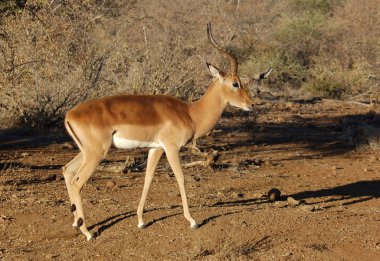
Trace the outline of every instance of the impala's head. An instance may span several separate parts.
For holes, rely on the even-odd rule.
[[[219,45],[214,39],[211,32],[211,22],[207,22],[207,35],[210,42],[212,46],[218,50],[223,54],[229,58],[230,62],[230,72],[226,73],[220,70],[216,67],[210,64],[207,64],[211,74],[218,82],[221,89],[221,93],[229,104],[247,111],[251,111],[253,102],[250,93],[248,89],[243,87],[240,79],[238,75],[238,62],[236,57],[229,51]]]
[[[216,80],[219,86],[218,87],[224,99],[231,105],[242,109],[246,111],[250,111],[253,109],[252,104],[253,106],[253,101],[249,91],[247,88],[243,87],[239,77],[230,73],[225,73],[212,65],[207,63],[209,69],[211,74]]]

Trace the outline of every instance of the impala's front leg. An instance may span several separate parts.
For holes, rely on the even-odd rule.
[[[159,161],[164,151],[165,150],[159,149],[150,149],[149,151],[147,163],[145,179],[143,191],[137,211],[138,221],[138,228],[145,228],[146,225],[143,220],[143,211],[147,196],[156,168]]]
[[[172,169],[177,180],[180,191],[180,195],[181,195],[184,213],[185,218],[190,222],[191,226],[191,228],[198,228],[198,226],[193,218],[191,217],[188,204],[184,183],[184,177],[180,162],[179,153],[179,148],[176,146],[166,146],[165,149],[166,155],[169,163]]]

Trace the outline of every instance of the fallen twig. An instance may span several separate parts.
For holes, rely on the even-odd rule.
[[[210,154],[204,154],[201,156],[205,156],[208,158],[205,160],[203,160],[191,162],[183,165],[183,168],[189,168],[197,166],[208,167],[210,167],[218,160],[219,156],[219,152],[215,150]]]
[[[371,105],[373,104],[360,102],[356,101],[344,100],[343,101],[341,100],[325,99],[322,100],[325,101],[331,102],[342,103],[349,103],[353,104],[358,105],[369,107],[373,106]]]

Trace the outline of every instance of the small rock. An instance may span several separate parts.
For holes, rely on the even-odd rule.
[[[293,253],[292,252],[288,252],[280,256],[283,257],[288,257],[293,255]]]
[[[269,159],[270,160],[265,160],[264,162],[264,166],[271,166],[272,165],[272,161]]]
[[[59,257],[59,254],[47,254],[45,255],[46,259],[50,260],[55,258]]]
[[[294,105],[294,102],[286,102],[285,105],[286,108],[290,108],[294,107],[295,103]]]
[[[378,157],[375,155],[371,155],[369,158],[370,161],[373,162],[378,161]]]
[[[288,196],[287,201],[289,204],[289,205],[293,206],[297,206],[301,204],[301,201],[295,199],[291,197],[289,197]]]
[[[263,193],[258,192],[260,193],[254,193],[253,196],[255,198],[261,198],[265,196],[265,194]]]
[[[116,186],[116,182],[112,180],[108,180],[106,183],[106,187],[109,188],[115,187]]]
[[[288,119],[292,122],[297,123],[304,123],[305,120],[302,116],[298,115],[293,115]]]
[[[297,108],[301,108],[301,104],[299,103],[295,103],[294,102],[293,107]]]
[[[63,144],[63,148],[66,149],[72,150],[76,147],[75,146],[72,142],[66,142]]]
[[[119,164],[112,164],[114,165],[109,165],[105,168],[103,169],[106,169],[102,171],[104,171],[116,173],[120,173],[122,172],[122,168],[124,168]]]
[[[62,175],[56,175],[55,181],[56,179],[56,181],[60,181],[64,180],[64,176]]]
[[[304,211],[311,212],[313,212],[315,210],[315,206],[313,205],[303,205],[299,207],[301,208],[300,209]]]
[[[230,195],[234,198],[235,198],[235,199],[244,197],[244,193],[240,193],[234,192]]]

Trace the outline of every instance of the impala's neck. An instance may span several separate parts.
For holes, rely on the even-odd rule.
[[[190,108],[190,114],[195,124],[196,131],[195,129],[194,140],[206,134],[212,130],[220,118],[227,104],[227,102],[222,95],[222,91],[219,87],[218,80],[214,80],[209,86],[205,94],[197,101],[193,103],[190,103],[189,110]]]

